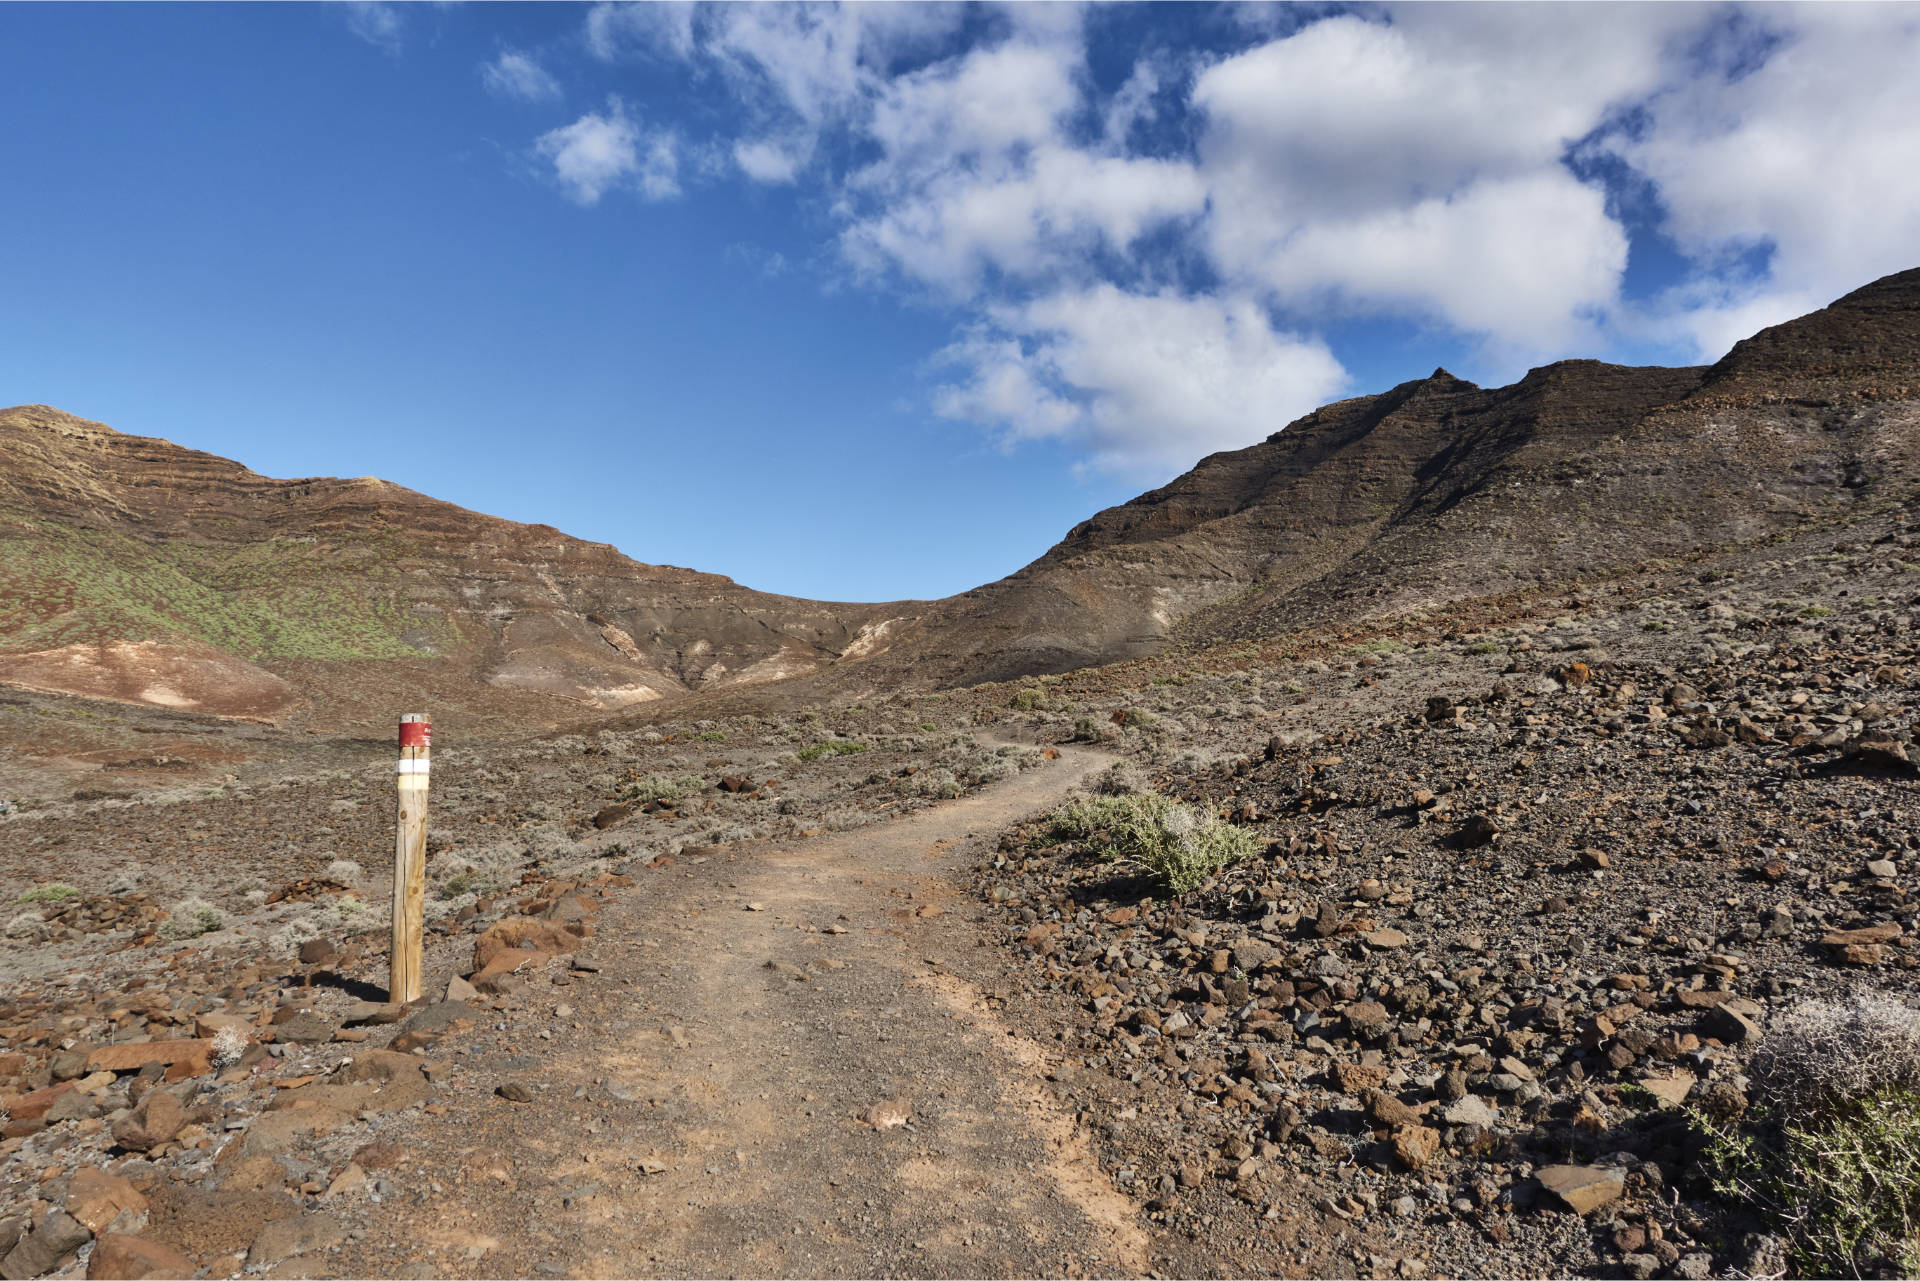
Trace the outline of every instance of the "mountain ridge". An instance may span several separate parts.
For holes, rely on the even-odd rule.
[[[1171,643],[1202,643],[1444,609],[1457,602],[1738,544],[1911,501],[1920,490],[1920,268],[1877,279],[1816,312],[1757,332],[1710,366],[1624,366],[1586,358],[1552,362],[1503,387],[1484,388],[1445,371],[1323,406],[1245,449],[1213,453],[1175,480],[1078,523],[1052,548],[1010,576],[936,602],[831,603],[754,592],[717,573],[633,561],[609,546],[467,510],[375,478],[270,480],[234,462],[33,405],[0,412],[0,546],[9,563],[53,566],[0,577],[0,682],[221,711],[180,684],[250,690],[227,714],[363,722],[386,716],[398,693],[416,687],[475,714],[548,721],[701,694],[787,688],[792,695],[972,684],[1146,656]]]
[[[350,702],[367,709],[425,681],[434,697],[471,705],[475,717],[565,715],[548,698],[603,711],[689,692],[791,678],[874,647],[870,628],[890,607],[805,601],[746,589],[721,575],[630,560],[611,546],[472,511],[373,477],[272,479],[217,456],[130,434],[43,405],[0,410],[0,553],[0,680],[30,687],[280,720],[313,709],[321,722],[356,719],[329,684],[367,684]],[[218,688],[235,683],[253,692],[235,701]]]
[[[1537,367],[1509,386],[1483,389],[1442,369],[1382,392],[1327,404],[1248,448],[1212,454],[1175,481],[1082,521],[1054,548],[1007,578],[933,606],[894,652],[943,684],[1004,679],[1144,656],[1175,640],[1203,643],[1310,625],[1444,608],[1448,602],[1766,536],[1811,520],[1912,498],[1920,466],[1920,268],[1876,280],[1820,310],[1759,332],[1709,366],[1627,366],[1580,358]]]

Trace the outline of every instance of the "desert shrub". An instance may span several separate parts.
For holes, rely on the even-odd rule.
[[[868,743],[843,740],[828,740],[812,744],[799,750],[796,755],[801,762],[810,762],[828,755],[844,756],[866,752],[869,747]]]
[[[1142,729],[1152,728],[1157,722],[1158,718],[1151,712],[1143,708],[1126,708],[1120,723],[1127,728]]]
[[[894,779],[890,788],[899,795],[926,797],[932,799],[955,799],[963,793],[964,787],[952,770],[942,767],[917,770],[913,775]]]
[[[282,926],[267,937],[266,942],[269,952],[280,957],[294,955],[304,943],[321,937],[321,930],[311,916],[298,915],[285,922]]]
[[[326,874],[329,879],[342,884],[351,885],[355,884],[365,876],[364,869],[358,862],[344,858],[331,860],[326,870]]]
[[[1175,895],[1194,890],[1220,870],[1251,855],[1255,849],[1254,837],[1213,817],[1150,793],[1085,797],[1053,814],[1045,835],[1056,841],[1075,840],[1110,861],[1134,861]]]
[[[1079,742],[1095,742],[1100,740],[1101,725],[1092,717],[1081,716],[1076,719],[1073,726],[1072,741]]]
[[[1777,1022],[1749,1064],[1753,1110],[1744,1129],[1695,1117],[1709,1133],[1709,1153],[1719,1191],[1744,1201],[1768,1217],[1786,1241],[1800,1275],[1915,1275],[1920,1272],[1920,1012],[1881,994],[1865,994],[1839,1003],[1810,1002]]]
[[[212,1056],[215,1066],[224,1070],[236,1064],[245,1053],[249,1043],[248,1035],[236,1027],[229,1025],[220,1028],[213,1039]]]
[[[73,886],[56,882],[36,887],[20,895],[13,901],[17,904],[44,902],[60,902],[79,896],[81,891]]]
[[[649,775],[627,784],[620,792],[621,799],[643,803],[656,800],[666,802],[675,800],[685,793],[701,789],[705,781],[695,776],[683,776],[675,779],[664,775]]]
[[[724,742],[727,736],[725,732],[717,730],[708,730],[695,735],[696,741],[705,742]]]
[[[1147,781],[1144,775],[1137,767],[1127,762],[1117,762],[1090,779],[1090,786],[1096,795],[1117,797],[1141,793],[1147,791]]]
[[[222,928],[225,923],[225,915],[219,908],[198,897],[190,897],[174,905],[160,930],[162,937],[172,940],[182,940],[195,938]]]

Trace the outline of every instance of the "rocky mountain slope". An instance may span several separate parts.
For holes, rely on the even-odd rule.
[[[609,546],[468,511],[374,478],[271,480],[228,460],[112,429],[44,406],[0,410],[0,683],[321,728],[389,719],[399,701],[426,701],[455,718],[503,717],[531,726],[688,692],[785,679],[878,647],[867,625],[887,616],[881,607],[825,604],[754,592],[718,575],[634,562]]]
[[[950,684],[1064,670],[1151,653],[1172,641],[1261,635],[1302,623],[1404,615],[1570,576],[1602,576],[1651,560],[1744,543],[1814,524],[1849,521],[1912,499],[1920,473],[1920,269],[1878,280],[1820,311],[1755,335],[1710,368],[1633,368],[1575,359],[1540,368],[1510,387],[1484,389],[1442,371],[1381,393],[1327,405],[1249,449],[1212,455],[1171,484],[1096,515],[1018,574],[940,604],[894,648],[923,677]]]
[[[1550,582],[1605,579],[1637,566],[1864,519],[1911,501],[1920,483],[1920,268],[1876,281],[1820,311],[1755,335],[1710,368],[1633,368],[1575,359],[1536,369],[1510,387],[1483,389],[1445,372],[1322,408],[1251,448],[1211,456],[1173,483],[1094,516],[1018,574],[941,602],[845,606],[761,594],[716,575],[633,562],[610,547],[466,511],[375,479],[268,480],[234,463],[35,406],[0,411],[0,683],[325,729],[385,722],[399,700],[428,703],[449,715],[532,729],[697,692],[721,711],[753,700],[713,697],[785,684],[791,699],[999,680],[1148,655],[1172,643],[1256,637],[1303,626],[1418,616]]]

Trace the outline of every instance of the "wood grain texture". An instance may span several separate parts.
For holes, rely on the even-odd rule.
[[[422,985],[425,856],[430,758],[430,725],[426,715],[415,713],[402,716],[400,736],[393,911],[389,1000],[408,1003],[420,998]]]

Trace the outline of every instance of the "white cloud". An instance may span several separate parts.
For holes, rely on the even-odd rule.
[[[1088,450],[1096,468],[1163,477],[1190,466],[1199,454],[1253,444],[1339,392],[1346,373],[1321,341],[1275,331],[1264,309],[1252,299],[1128,293],[1104,283],[993,310],[991,328],[978,328],[943,355],[969,372],[965,381],[941,387],[935,399],[937,413],[998,428],[1014,440],[1064,436]]]
[[[693,25],[696,11],[690,0],[601,0],[589,9],[586,25],[586,36],[589,48],[601,60],[614,61],[633,49],[657,50],[682,57],[690,56],[694,49]]]
[[[1568,148],[1601,124],[1609,111],[1658,85],[1671,40],[1698,12],[1673,7],[1415,6],[1393,10],[1391,23],[1340,15],[1209,66],[1196,80],[1192,102],[1205,115],[1200,164],[1212,197],[1206,238],[1212,259],[1228,276],[1296,307],[1327,295],[1363,312],[1409,313],[1536,352],[1560,352],[1593,339],[1588,317],[1614,303],[1626,261],[1626,239],[1598,186],[1579,183],[1561,162]]]
[[[1640,130],[1614,136],[1603,145],[1653,182],[1666,212],[1665,227],[1683,251],[1701,265],[1703,277],[1662,300],[1665,319],[1688,335],[1704,358],[1715,358],[1761,323],[1774,323],[1826,303],[1872,279],[1920,263],[1920,30],[1920,10],[1909,6],[1835,5],[1754,10],[1777,44],[1757,67],[1699,75],[1670,85],[1651,98]],[[1734,260],[1748,250],[1767,253],[1765,274],[1750,280]]]
[[[767,184],[792,184],[807,162],[812,150],[811,139],[803,137],[783,144],[769,139],[736,142],[732,155],[740,170],[755,181]]]
[[[630,185],[648,200],[661,200],[681,194],[677,179],[678,165],[677,140],[669,130],[648,131],[630,117],[623,102],[613,97],[604,113],[587,113],[573,123],[543,134],[535,143],[535,152],[552,163],[555,177],[570,197],[581,205],[595,205],[608,190]]]
[[[1124,251],[1149,229],[1200,212],[1208,194],[1192,166],[1183,161],[1124,156],[1116,146],[1094,151],[1071,142],[1066,120],[1082,103],[1077,50],[1009,41],[895,79],[876,103],[867,133],[882,154],[849,179],[857,207],[842,235],[842,246],[853,264],[875,276],[891,269],[959,297],[972,296],[991,273],[1040,276],[1073,270],[1094,249]],[[1125,129],[1139,116],[1151,91],[1132,81],[1120,96],[1115,126]]]
[[[560,98],[562,90],[558,82],[532,55],[509,49],[503,51],[491,62],[482,65],[481,71],[483,82],[489,90],[503,97],[533,102]]]
[[[1515,177],[1483,180],[1454,193],[1351,218],[1309,222],[1247,267],[1283,301],[1300,311],[1328,298],[1352,312],[1409,314],[1436,319],[1457,330],[1488,336],[1530,352],[1590,349],[1600,339],[1593,322],[1614,297],[1629,255],[1625,230],[1607,213],[1604,192],[1555,167]]]
[[[679,176],[798,186],[827,212],[842,260],[869,282],[903,282],[955,309],[957,338],[942,357],[961,371],[937,391],[936,411],[1015,439],[1068,438],[1107,468],[1182,467],[1199,451],[1256,441],[1344,386],[1342,368],[1311,330],[1336,317],[1410,317],[1471,341],[1500,364],[1600,351],[1619,334],[1717,352],[1758,325],[1787,318],[1913,260],[1920,229],[1920,9],[1898,6],[1408,5],[1242,26],[1243,49],[1222,57],[1146,46],[1119,87],[1095,74],[1086,9],[1065,3],[967,11],[951,5],[600,5],[589,11],[585,38],[599,57],[680,59],[734,98],[735,120],[716,136],[684,146],[671,134],[643,131],[617,102],[539,140],[564,190],[584,204],[621,185],[655,197],[677,193]],[[1652,307],[1623,303],[1629,218],[1644,195],[1692,269]],[[1623,201],[1623,175],[1646,186]]]
[[[400,5],[377,0],[348,0],[344,7],[349,30],[361,39],[390,54],[398,54],[403,42],[403,20]]]

